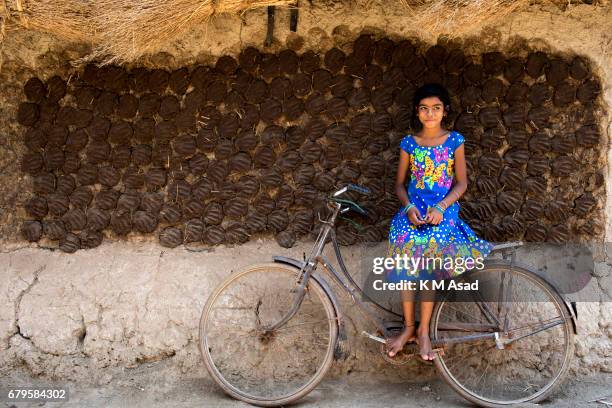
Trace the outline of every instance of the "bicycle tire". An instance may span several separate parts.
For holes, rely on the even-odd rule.
[[[478,273],[490,273],[496,270],[519,275],[538,285],[551,301],[553,306],[559,313],[563,321],[560,325],[565,338],[561,365],[552,381],[532,395],[515,400],[502,401],[477,395],[460,383],[457,379],[449,370],[444,357],[438,354],[434,360],[437,371],[446,383],[460,395],[469,401],[479,406],[490,408],[505,407],[522,403],[537,403],[549,397],[564,381],[570,366],[574,353],[573,327],[570,315],[563,300],[556,290],[546,281],[541,277],[530,271],[517,266],[490,263]],[[430,326],[430,335],[432,339],[440,339],[442,330],[437,329],[443,309],[449,302],[442,301],[437,303],[434,309]]]
[[[328,325],[328,334],[326,344],[325,353],[319,353],[322,357],[315,370],[299,387],[281,395],[265,395],[258,393],[249,392],[237,386],[236,382],[228,379],[229,375],[224,375],[221,369],[216,364],[210,347],[212,343],[208,337],[211,319],[217,301],[226,289],[234,285],[242,279],[257,276],[254,281],[261,282],[275,278],[274,286],[281,288],[280,297],[286,288],[281,285],[289,285],[289,280],[295,282],[299,269],[287,265],[276,263],[267,263],[250,266],[228,277],[213,291],[206,303],[200,320],[198,345],[208,372],[225,393],[236,399],[255,405],[268,407],[284,405],[296,401],[310,393],[324,377],[333,362],[334,352],[338,337],[338,328],[335,309],[332,302],[321,285],[317,281],[315,275],[311,275],[307,287],[307,293],[314,294],[314,299],[320,301],[321,307],[326,316],[319,317],[327,321],[321,323],[321,327]],[[305,308],[306,297],[296,315],[283,326],[279,330],[290,326],[293,320],[299,318],[300,311]],[[282,316],[286,310],[275,310],[277,316]],[[278,283],[281,276],[286,276],[287,282]],[[257,375],[251,369],[245,376],[254,376]],[[256,308],[259,314],[260,303],[259,299]],[[274,336],[272,340],[266,340],[268,345],[274,341]],[[272,373],[277,373],[273,368]]]

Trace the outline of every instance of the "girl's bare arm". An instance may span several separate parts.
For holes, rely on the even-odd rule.
[[[442,201],[446,206],[448,208],[462,196],[467,189],[468,184],[467,173],[467,169],[465,157],[464,144],[461,144],[455,151],[455,160],[454,164],[455,168],[455,181],[453,187]]]
[[[400,148],[400,158],[396,176],[395,191],[397,196],[401,202],[403,207],[409,203],[409,199],[405,185],[406,178],[409,165],[409,156],[407,152]]]

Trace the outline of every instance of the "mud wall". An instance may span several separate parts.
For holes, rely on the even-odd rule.
[[[24,363],[33,372],[78,378],[78,370],[137,364],[144,361],[172,356],[185,371],[200,370],[195,343],[197,315],[209,290],[224,276],[243,264],[269,259],[269,254],[283,252],[268,232],[243,245],[228,248],[224,244],[196,255],[186,249],[161,250],[157,243],[138,243],[142,241],[157,241],[158,236],[135,233],[95,249],[68,255],[25,244],[19,232],[23,221],[28,218],[26,203],[32,198],[33,178],[21,172],[21,158],[28,152],[23,139],[24,128],[16,122],[19,103],[24,102],[23,85],[34,76],[46,82],[56,75],[70,87],[83,71],[70,66],[67,61],[85,54],[87,46],[55,43],[52,39],[26,30],[8,38],[3,51],[1,106],[6,136],[3,140],[1,216],[4,277],[7,294],[3,315],[3,368]],[[552,175],[545,179],[546,195],[535,195],[541,203],[572,202],[586,192],[593,194],[592,216],[583,218],[574,213],[573,223],[560,223],[569,209],[556,209],[548,214],[561,214],[556,222],[542,213],[535,219],[546,226],[568,227],[567,234],[592,230],[597,238],[610,237],[609,206],[606,196],[611,180],[604,156],[611,153],[595,145],[579,147],[580,138],[553,145],[553,135],[564,139],[582,126],[595,124],[604,142],[610,133],[610,85],[611,81],[610,38],[604,28],[611,19],[610,8],[579,6],[565,12],[535,9],[512,17],[500,25],[450,43],[444,41],[439,44],[479,58],[501,50],[505,58],[516,58],[526,65],[531,51],[566,60],[569,68],[564,78],[577,88],[581,85],[569,74],[575,55],[581,55],[601,85],[600,107],[576,102],[574,111],[555,103],[552,83],[549,89],[551,99],[542,107],[550,109],[549,131],[550,148],[543,155],[553,160],[560,156],[575,156],[578,174]],[[354,39],[365,33],[377,39],[387,37],[396,43],[416,35],[423,39],[416,48],[427,65],[427,51],[434,40],[404,22],[399,9],[348,10],[339,5],[303,8],[298,33],[288,33],[288,16],[280,12],[276,34],[277,40],[267,52],[277,52],[288,48],[301,55],[307,50],[324,54],[335,46],[350,56]],[[177,42],[141,64],[151,70],[162,69],[171,74],[187,66],[216,66],[219,57],[227,54],[240,61],[240,51],[263,44],[265,12],[248,13],[243,21],[225,16],[213,21],[213,25]],[[610,303],[579,304],[582,331],[577,341],[579,358],[575,369],[582,373],[605,369],[610,350]],[[503,100],[475,95],[478,107],[499,107],[501,112],[465,119],[465,136],[475,135],[471,145],[476,158],[495,150],[500,162],[511,144],[506,130],[497,138],[498,148],[481,148],[486,125],[500,118],[505,128],[506,99],[512,83],[497,71],[503,85]],[[512,203],[506,212],[497,212],[498,190],[481,181],[478,165],[471,173],[471,199],[479,204],[463,215],[475,221],[493,205],[496,226],[510,213],[516,200],[509,196],[498,201]],[[603,297],[611,276],[606,252],[598,254],[597,282]],[[365,348],[341,369],[365,368],[376,349],[359,342]],[[520,171],[506,180],[517,180],[529,167],[519,156],[518,166],[507,166]],[[480,231],[490,238],[505,231],[483,225]],[[348,258],[358,259],[359,248],[347,247]],[[291,250],[297,257],[308,245],[300,242]],[[47,241],[43,234],[42,247],[56,248],[59,242]],[[526,74],[525,87],[532,87],[537,80]],[[117,240],[112,229],[103,234],[111,241]],[[400,131],[394,128],[388,141],[389,146]],[[492,77],[488,77],[493,92],[500,92]],[[284,172],[287,182],[293,186],[293,173]],[[517,147],[534,148],[519,138]],[[171,296],[163,296],[170,286],[177,292]],[[537,134],[537,128],[525,127],[524,132]],[[348,107],[346,121],[357,113]],[[323,121],[330,126],[333,119],[323,114]],[[182,316],[170,317],[176,309],[184,311]],[[551,230],[546,228],[539,237],[546,238]],[[547,84],[546,69],[539,81]],[[241,260],[240,265],[229,261],[231,256]],[[454,100],[459,108],[465,97]],[[502,175],[502,166],[491,169]],[[205,286],[196,296],[188,294]],[[599,344],[597,351],[589,351],[593,344]],[[597,173],[603,172],[605,187]],[[509,231],[527,232],[523,227]],[[359,324],[360,316],[350,315]],[[42,309],[45,319],[37,317]],[[75,100],[66,100],[78,108]],[[275,189],[268,192],[275,199]],[[589,218],[594,224],[584,226]],[[145,191],[143,195],[162,191]]]
[[[33,194],[23,206],[31,219],[21,224],[23,238],[34,243],[42,237],[59,242],[59,248],[66,252],[97,247],[106,235],[158,233],[162,245],[173,248],[183,243],[200,242],[210,245],[243,243],[258,233],[274,232],[281,247],[291,247],[299,237],[311,232],[328,193],[347,183],[359,183],[373,192],[362,204],[371,210],[361,233],[349,224],[338,227],[340,243],[379,242],[386,237],[390,218],[400,205],[394,193],[399,140],[411,131],[412,96],[416,88],[431,81],[445,84],[454,96],[447,125],[465,134],[471,190],[462,199],[461,215],[478,234],[495,243],[516,239],[559,242],[601,238],[603,220],[604,182],[601,133],[597,119],[601,116],[601,82],[588,58],[523,49],[522,55],[510,56],[498,51],[469,56],[454,44],[427,46],[414,39],[398,41],[363,34],[342,49],[335,47],[320,55],[308,50],[300,55],[287,48],[274,55],[247,46],[236,58],[226,55],[216,61],[214,67],[202,65],[174,70],[88,66],[74,73],[69,84],[57,75],[45,82],[34,76],[24,83],[25,102],[20,103],[16,120],[25,128],[23,139],[28,149],[21,161],[22,171],[32,176]],[[428,183],[451,186],[453,174],[450,168],[434,174],[433,163],[423,171]]]

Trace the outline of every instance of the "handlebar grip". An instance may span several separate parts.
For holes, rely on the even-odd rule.
[[[364,194],[370,194],[371,190],[367,188],[356,184],[348,184],[347,187],[351,190]]]
[[[352,210],[356,211],[362,215],[364,216],[368,216],[368,211],[362,207],[351,207]]]
[[[350,200],[342,199],[335,199],[335,198],[332,200],[338,203],[346,205],[346,209],[348,210],[352,210],[364,216],[368,216],[368,211],[360,206],[356,203]]]

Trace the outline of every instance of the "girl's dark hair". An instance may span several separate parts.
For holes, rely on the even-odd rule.
[[[448,91],[444,86],[438,83],[429,83],[422,86],[416,90],[413,96],[413,107],[411,123],[414,130],[419,130],[423,127],[418,117],[418,108],[421,101],[426,98],[431,97],[438,97],[443,104],[447,117],[451,112],[451,103]],[[446,116],[442,122],[445,123]]]

